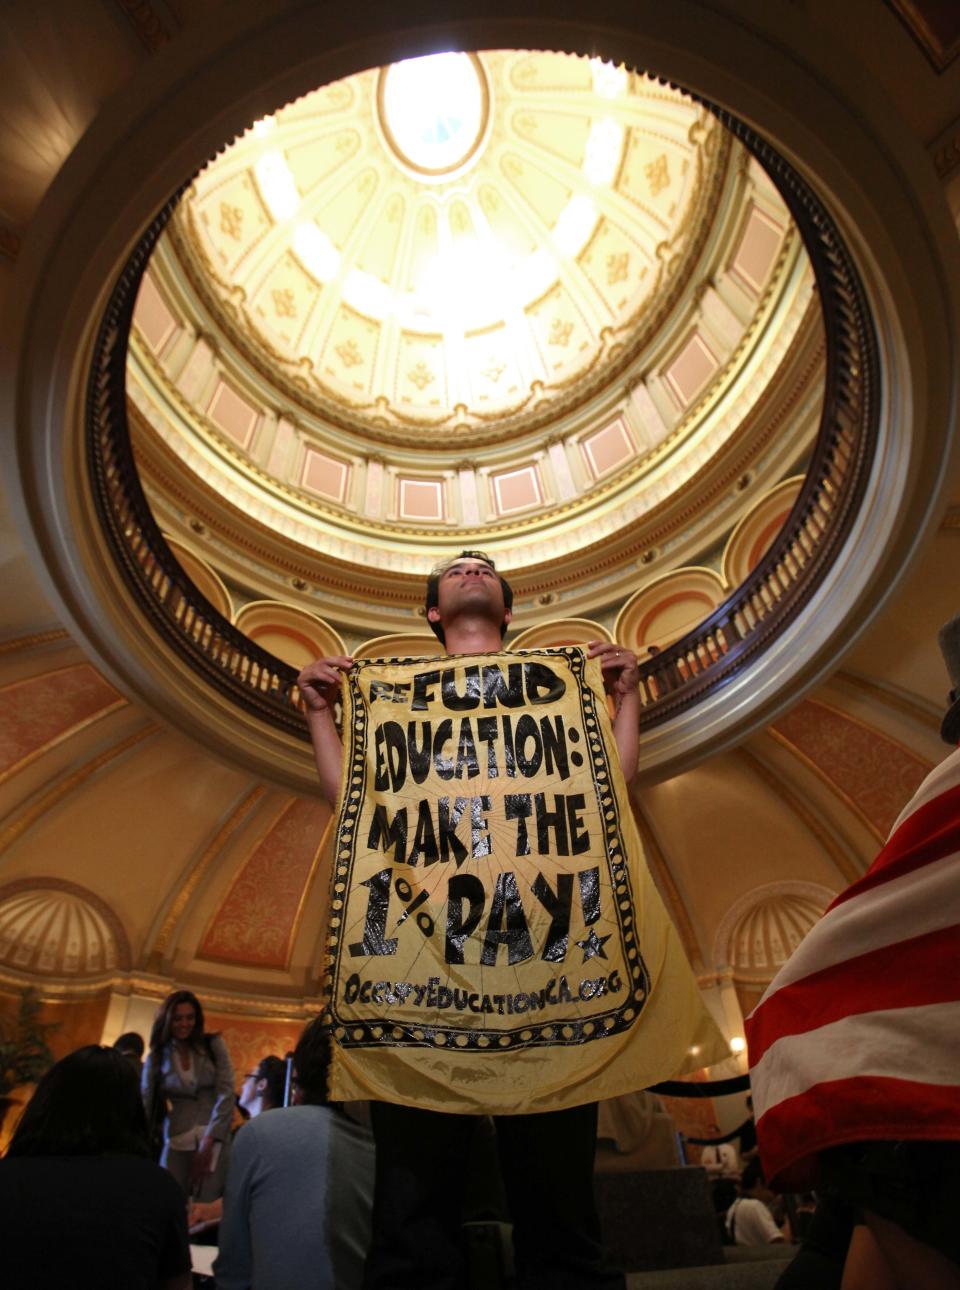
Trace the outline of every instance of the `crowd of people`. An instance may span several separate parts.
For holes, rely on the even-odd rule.
[[[4,1286],[183,1290],[192,1284],[188,1233],[217,1225],[216,1283],[223,1290],[283,1290],[307,1286],[336,1290],[457,1290],[469,1284],[463,1255],[462,1174],[478,1118],[374,1100],[364,1109],[330,1101],[331,1039],[318,1018],[306,1026],[292,1055],[266,1054],[238,1083],[223,1038],[206,1030],[202,1002],[189,990],[176,990],[158,1008],[149,1039],[126,1033],[110,1048],[90,1044],[61,1059],[41,1079],[0,1164],[0,1225]],[[779,1280],[779,1290],[960,1290],[960,1249],[955,1218],[960,1202],[960,1090],[954,1027],[960,971],[957,862],[960,857],[960,751],[956,751],[922,784],[872,868],[838,898],[773,982],[748,1022],[752,1085],[759,1109],[743,1127],[740,1155],[715,1124],[699,1162],[711,1179],[722,1238],[729,1245],[772,1245],[803,1236],[801,1249]],[[526,1287],[624,1286],[623,1274],[605,1263],[592,1187],[597,1107],[589,1102],[550,1112],[495,1116],[491,1127],[513,1223],[518,1284]],[[510,618],[510,589],[483,553],[465,552],[430,580],[426,618],[452,654],[495,650]],[[341,772],[333,710],[350,658],[321,660],[300,674],[323,791],[335,801]],[[609,693],[618,705],[613,731],[628,778],[636,764],[636,657],[628,651],[597,645]],[[960,740],[960,617],[942,638],[955,689],[942,733],[955,746]],[[792,1221],[776,1208],[773,1189],[796,1193]]]
[[[214,1271],[222,1290],[282,1290],[305,1285],[360,1290],[370,1236],[374,1159],[373,1141],[362,1110],[330,1103],[326,1092],[331,1045],[318,1020],[308,1023],[290,1056],[265,1055],[234,1090],[234,1072],[222,1037],[204,1031],[203,1007],[196,995],[182,989],[169,995],[158,1009],[145,1059],[143,1038],[127,1033],[109,1047],[88,1044],[56,1062],[40,1081],[18,1125],[0,1167],[3,1284],[14,1290],[185,1290],[193,1285],[189,1239],[212,1228],[219,1250]]]
[[[40,1082],[0,1167],[0,1211],[4,1216],[4,1265],[9,1285],[183,1289],[191,1285],[189,1240],[211,1235],[220,1249],[213,1269],[219,1290],[285,1290],[298,1285],[361,1290],[370,1243],[376,1152],[365,1107],[332,1105],[326,1096],[331,1044],[318,1019],[307,1025],[290,1057],[268,1054],[237,1078],[222,1038],[205,1030],[202,1003],[193,993],[180,989],[160,1004],[147,1047],[137,1034],[124,1034],[109,1048],[90,1044],[59,1061]],[[744,1167],[732,1142],[704,1147],[700,1161],[721,1196],[725,1187],[735,1188],[725,1218],[731,1244],[749,1245],[784,1240],[767,1206],[772,1197],[755,1157]],[[58,1241],[43,1240],[54,1225]]]

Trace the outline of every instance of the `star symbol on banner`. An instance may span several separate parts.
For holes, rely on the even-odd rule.
[[[607,957],[603,947],[606,941],[610,939],[610,935],[598,937],[595,930],[591,929],[588,937],[583,940],[577,941],[577,945],[583,950],[583,963],[589,959],[596,956],[606,959]]]

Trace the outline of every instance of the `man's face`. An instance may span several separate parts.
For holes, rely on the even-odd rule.
[[[445,621],[449,616],[474,605],[489,607],[490,617],[496,617],[498,625],[510,617],[504,606],[503,590],[498,575],[486,562],[475,558],[461,557],[452,562],[440,575],[438,585],[438,606],[430,611],[431,615],[438,615],[440,621]]]
[[[260,1096],[262,1091],[259,1087],[259,1077],[257,1072],[253,1071],[246,1074],[242,1084],[238,1101],[240,1106],[249,1111],[251,1105]]]

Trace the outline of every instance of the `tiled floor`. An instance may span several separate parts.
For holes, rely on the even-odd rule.
[[[740,1262],[697,1268],[631,1273],[626,1277],[628,1290],[772,1290],[795,1249],[784,1251],[784,1257],[758,1261]]]

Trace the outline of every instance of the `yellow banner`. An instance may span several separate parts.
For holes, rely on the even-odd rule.
[[[705,1010],[684,953],[647,871],[622,776],[597,661],[575,646],[424,660],[358,660],[344,685],[344,767],[332,885],[331,954],[326,978],[327,1012],[335,1044],[330,1093],[335,1100],[376,1099],[445,1110],[500,1114],[561,1108],[633,1091],[729,1055]]]

